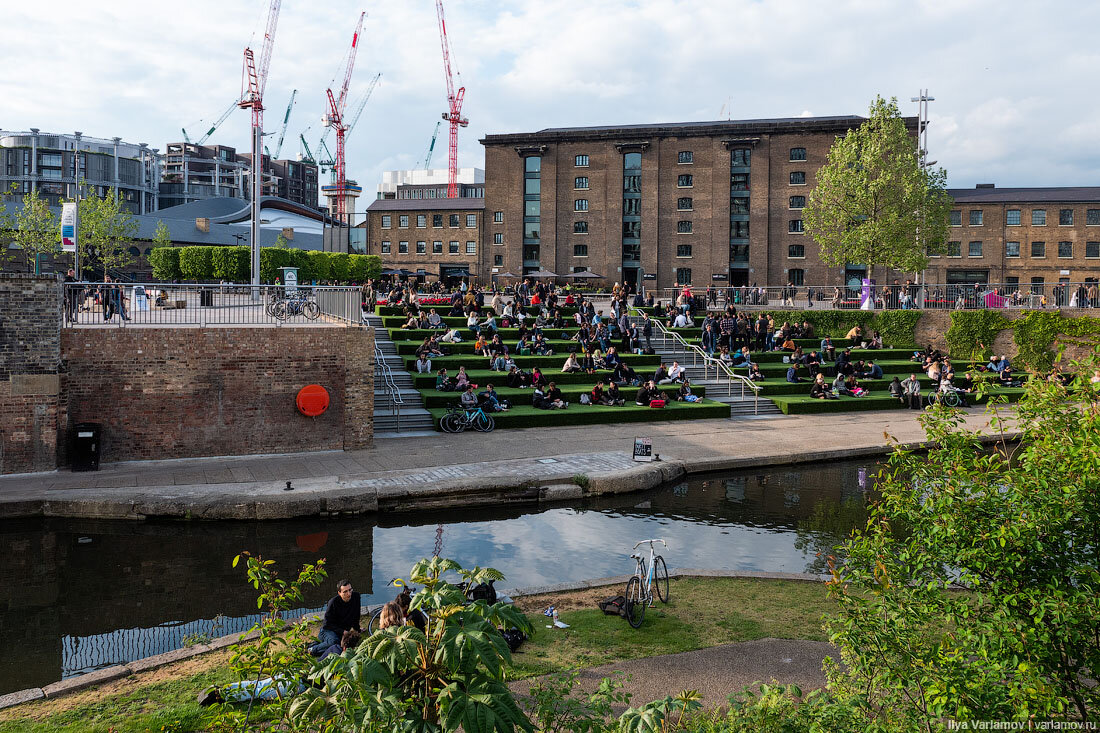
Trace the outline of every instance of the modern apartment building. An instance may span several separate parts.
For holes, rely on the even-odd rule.
[[[163,160],[164,177],[160,185],[162,208],[213,198],[228,197],[250,200],[251,153],[237,153],[235,148],[222,145],[200,145],[184,142],[168,143]],[[318,168],[316,164],[305,161],[279,159],[271,160],[269,156],[263,156],[265,195],[277,196],[314,209],[318,208]]]
[[[449,180],[449,171],[444,169],[384,171],[382,182],[377,186],[376,199],[429,199],[446,198]],[[457,173],[458,198],[484,198],[485,170],[478,168],[460,168]]]
[[[41,132],[37,127],[25,132],[0,132],[0,190],[6,192],[14,183],[16,204],[24,195],[37,190],[51,205],[58,206],[63,199],[74,199],[78,182],[83,182],[84,190],[103,197],[110,188],[116,190],[124,208],[134,214],[148,213],[159,208],[157,183],[160,177],[157,150],[148,148],[146,143],[127,143],[116,137],[109,139],[86,136],[81,132],[66,134]]]

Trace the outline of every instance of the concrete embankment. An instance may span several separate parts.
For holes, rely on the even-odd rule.
[[[59,472],[0,478],[0,519],[40,516],[119,519],[254,520],[568,501],[596,495],[646,490],[690,474],[879,456],[897,447],[926,448],[923,432],[910,412],[885,415],[829,415],[754,421],[713,420],[684,423],[519,430],[476,436],[432,435],[383,441],[370,451],[211,459],[190,459],[113,464],[94,474]],[[644,430],[662,460],[638,464],[631,457],[633,438]],[[975,411],[967,419],[967,427],[988,430],[988,416]],[[988,431],[987,442],[1019,436]],[[459,462],[479,456],[503,458],[498,460]]]

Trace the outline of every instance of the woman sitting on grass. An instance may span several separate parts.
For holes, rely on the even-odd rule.
[[[691,383],[686,377],[680,385],[675,396],[675,401],[682,401],[690,403],[701,401],[699,397],[693,394]]]
[[[826,384],[822,373],[818,373],[810,387],[809,396],[814,399],[836,399],[837,395],[832,392]]]
[[[760,381],[765,379],[765,377],[761,371],[758,364],[752,363],[749,368],[749,373],[747,374],[747,378],[753,381]]]
[[[577,359],[576,352],[570,352],[561,369],[562,373],[574,373],[582,371],[581,365]]]
[[[441,368],[437,374],[436,381],[436,389],[439,391],[454,391],[456,387],[455,380],[449,377],[445,368]]]
[[[460,366],[458,372],[455,377],[455,389],[464,390],[472,384],[470,381],[466,372],[465,366]],[[472,385],[475,387],[478,385],[474,384]]]
[[[605,395],[605,397],[608,405],[621,406],[625,405],[625,398],[623,398],[617,384],[613,382],[609,382]]]

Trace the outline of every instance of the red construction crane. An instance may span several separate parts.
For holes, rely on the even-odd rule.
[[[241,100],[237,106],[252,109],[252,180],[251,209],[252,285],[259,285],[259,230],[260,224],[259,201],[262,194],[263,162],[262,130],[263,126],[263,100],[280,8],[282,0],[271,0],[258,69],[256,65],[252,49],[245,47],[244,57]]]
[[[329,113],[321,119],[324,125],[336,129],[337,145],[334,164],[336,192],[336,212],[338,221],[348,224],[346,200],[345,136],[349,127],[343,118],[349,86],[354,67],[358,42],[364,18],[366,13],[362,12],[353,36],[343,82],[338,97],[334,95],[331,88],[326,90],[329,106]]]
[[[458,126],[466,127],[469,123],[468,119],[462,117],[461,112],[464,99],[465,87],[461,87],[455,92],[451,67],[449,41],[447,37],[442,0],[436,0],[437,12],[446,80],[449,111],[442,114],[442,119],[450,123],[449,140],[448,171],[448,198],[456,198],[458,194],[457,182],[458,158]]]

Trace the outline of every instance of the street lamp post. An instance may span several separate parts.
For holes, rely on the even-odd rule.
[[[913,97],[910,101],[918,103],[918,158],[920,167],[924,172],[937,161],[928,161],[928,154],[927,129],[929,124],[928,115],[928,102],[935,101],[934,97],[928,96],[928,89],[922,89],[917,97]],[[923,309],[925,304],[926,278],[926,270],[913,274],[918,283],[917,295],[919,307]],[[918,225],[917,238],[919,244],[919,227]]]

